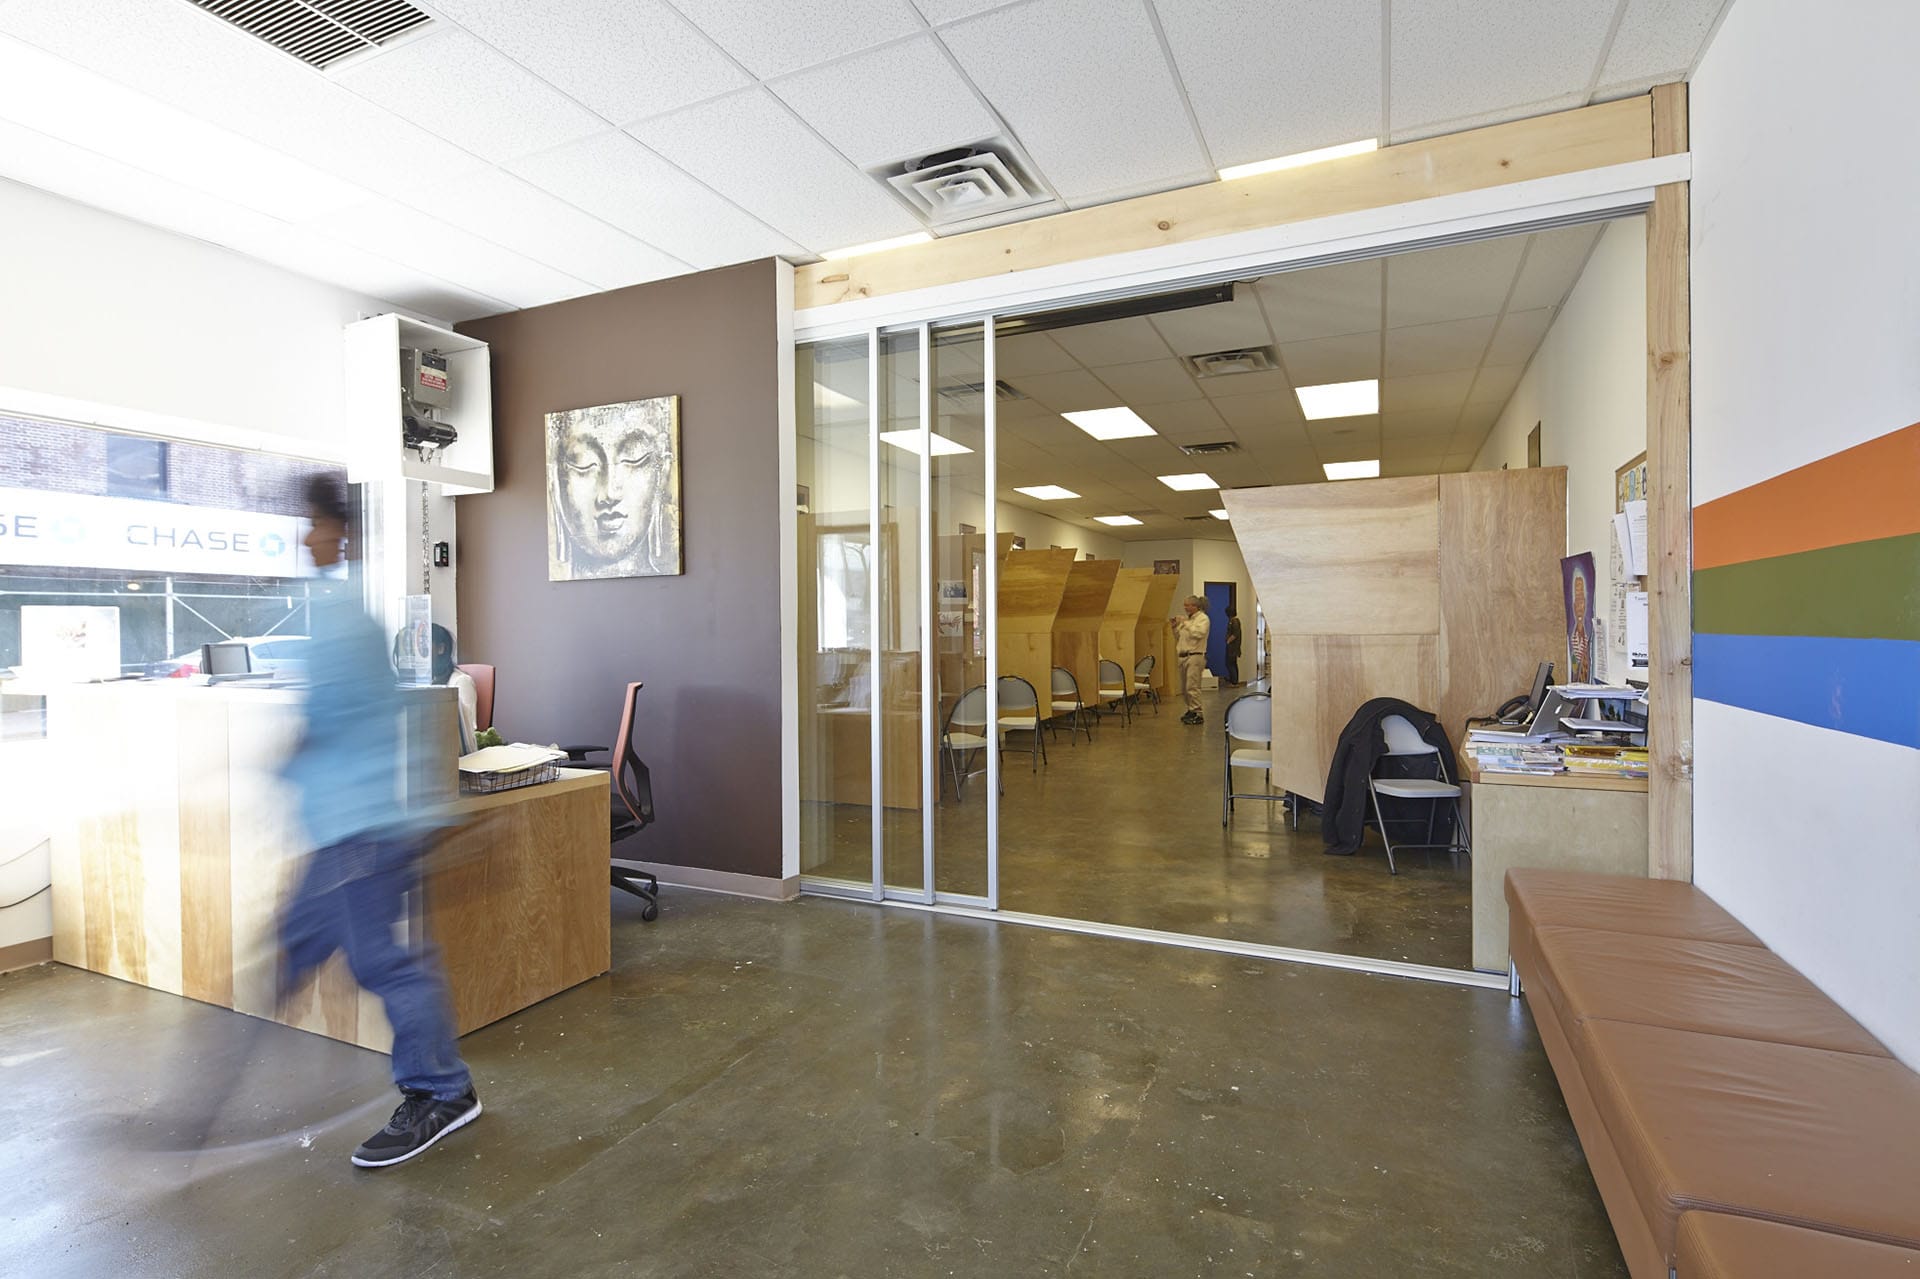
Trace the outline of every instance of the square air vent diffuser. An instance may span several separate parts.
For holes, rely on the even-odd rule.
[[[1196,378],[1211,378],[1251,372],[1271,371],[1277,368],[1272,347],[1271,346],[1208,353],[1183,357],[1188,368]]]
[[[188,0],[200,8],[321,71],[350,56],[379,47],[430,22],[432,16],[404,0]]]
[[[1226,441],[1199,443],[1180,446],[1182,452],[1189,456],[1208,456],[1237,453],[1241,450],[1238,441]]]
[[[1007,216],[1058,203],[1036,177],[1030,163],[1007,139],[993,138],[869,170],[933,229],[946,231],[1009,220]]]

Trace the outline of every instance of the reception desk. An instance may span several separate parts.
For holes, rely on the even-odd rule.
[[[276,921],[304,860],[297,797],[276,773],[300,730],[297,690],[158,682],[60,687],[47,695],[47,739],[63,781],[50,796],[54,960],[375,1049],[388,1051],[392,1037],[378,1000],[359,989],[338,955],[305,988],[283,1002],[277,989]],[[422,889],[409,904],[407,930],[438,945],[449,982],[456,1026],[463,1034],[608,970],[610,955],[608,780],[604,772],[565,771],[553,782],[489,795],[459,796],[451,752],[406,751],[396,763],[396,784],[410,804],[438,809],[452,825],[429,853]],[[404,741],[456,741],[453,691],[435,688],[406,691]]]

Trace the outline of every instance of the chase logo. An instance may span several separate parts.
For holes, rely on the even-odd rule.
[[[269,557],[278,557],[286,551],[286,541],[277,534],[269,533],[259,537],[258,546],[261,553]]]

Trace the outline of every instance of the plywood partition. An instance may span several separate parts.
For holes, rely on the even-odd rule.
[[[1054,625],[1052,645],[1053,663],[1071,672],[1079,687],[1083,701],[1089,705],[1095,703],[1098,684],[1099,635],[1120,566],[1119,560],[1080,560],[1071,565],[1060,607]]]
[[[1118,570],[1099,633],[1099,658],[1119,663],[1125,677],[1125,688],[1132,691],[1132,672],[1136,659],[1136,639],[1143,607],[1154,574],[1147,568],[1123,568]]]
[[[1155,658],[1151,681],[1152,687],[1164,699],[1171,696],[1177,685],[1173,671],[1174,655],[1169,620],[1179,612],[1175,600],[1180,581],[1176,575],[1156,574],[1149,578],[1136,633],[1134,661],[1150,655]]]
[[[1559,602],[1561,589],[1559,561],[1564,553],[1567,503],[1565,467],[1452,474],[1440,476],[1439,584],[1441,614],[1438,657],[1440,680],[1438,704],[1443,724],[1458,749],[1467,717],[1487,714],[1516,693],[1526,691],[1538,661],[1555,660],[1558,674],[1564,676],[1565,627]]]
[[[1373,697],[1394,696],[1439,715],[1457,746],[1467,714],[1482,713],[1523,688],[1536,663],[1561,648],[1559,564],[1565,545],[1565,469],[1541,469],[1387,479],[1226,491],[1223,496],[1253,584],[1268,614],[1273,655],[1274,785],[1319,802],[1338,735],[1359,706]]]
[[[999,674],[1003,677],[1015,676],[1027,680],[1044,702],[1050,686],[1053,657],[1053,630],[1076,551],[1064,550],[1011,550],[1001,565],[999,587]]]

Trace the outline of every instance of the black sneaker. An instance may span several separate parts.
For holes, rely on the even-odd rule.
[[[384,1167],[404,1162],[423,1152],[449,1133],[471,1122],[481,1114],[483,1108],[471,1086],[464,1095],[456,1099],[441,1101],[424,1092],[403,1091],[403,1100],[384,1128],[363,1142],[350,1158],[354,1165],[367,1168]]]

